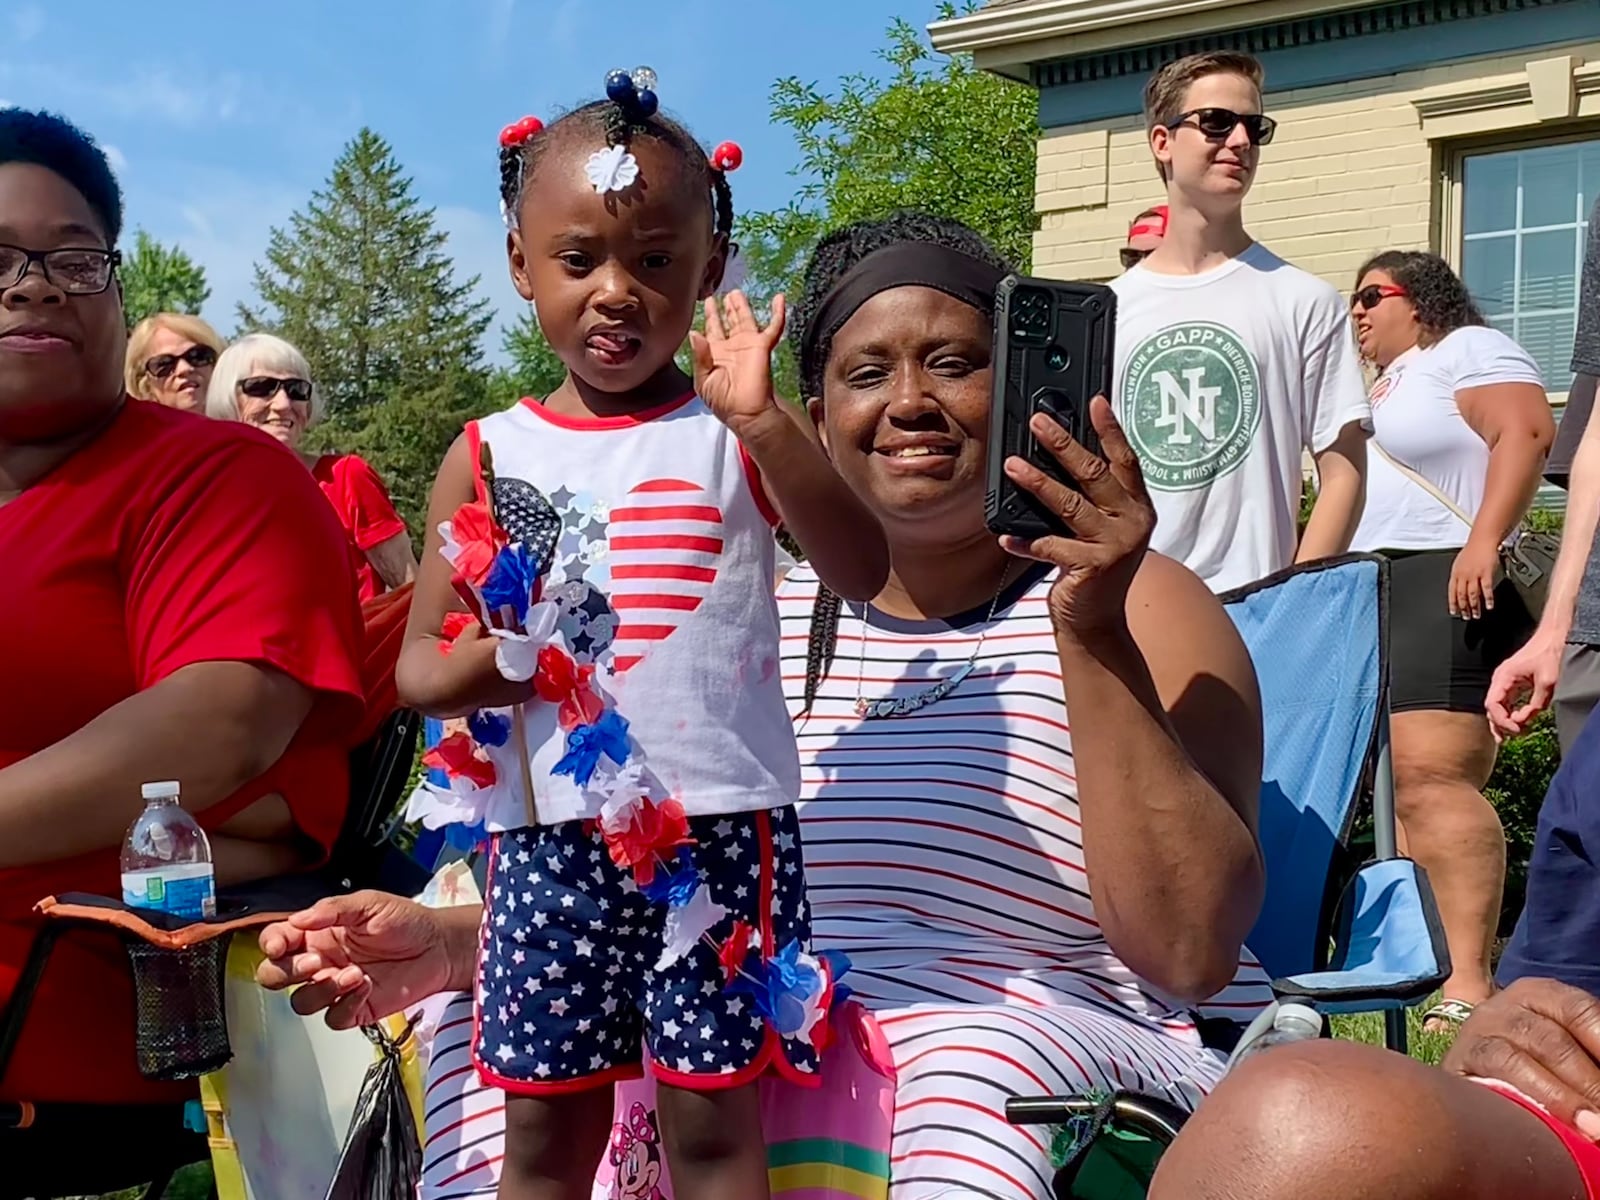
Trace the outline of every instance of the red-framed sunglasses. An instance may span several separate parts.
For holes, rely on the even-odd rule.
[[[1407,296],[1408,292],[1404,288],[1397,285],[1375,285],[1359,289],[1350,295],[1350,306],[1353,311],[1359,304],[1362,309],[1369,311],[1373,309],[1385,298]]]

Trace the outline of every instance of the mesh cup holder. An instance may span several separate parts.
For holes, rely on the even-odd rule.
[[[221,935],[181,949],[165,949],[135,937],[124,938],[134,981],[136,1013],[136,1059],[141,1074],[152,1080],[181,1080],[200,1076],[222,1068],[232,1057],[225,1015],[224,982],[230,938]]]

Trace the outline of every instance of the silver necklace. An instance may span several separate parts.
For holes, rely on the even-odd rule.
[[[860,648],[858,654],[858,685],[854,708],[857,715],[864,720],[886,719],[910,714],[937,703],[953,692],[972,672],[1009,580],[1012,564],[1008,562],[1002,573],[1000,583],[990,604],[983,628],[967,660],[953,673],[929,687],[908,696],[870,700],[864,697],[865,648],[869,626],[867,616],[871,605],[864,603],[861,618]]]

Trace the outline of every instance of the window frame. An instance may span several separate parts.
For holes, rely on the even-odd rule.
[[[1441,205],[1440,242],[1447,262],[1462,278],[1465,242],[1464,219],[1465,167],[1467,159],[1475,156],[1521,151],[1577,143],[1595,143],[1600,147],[1600,123],[1580,121],[1558,131],[1545,128],[1532,129],[1522,133],[1502,133],[1473,138],[1452,139],[1444,148],[1442,178],[1445,194]],[[1547,390],[1547,396],[1558,422],[1564,411],[1570,391],[1564,387],[1561,391]]]

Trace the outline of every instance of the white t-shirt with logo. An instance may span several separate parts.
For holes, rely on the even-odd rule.
[[[1295,558],[1304,451],[1322,452],[1352,423],[1368,425],[1370,410],[1346,304],[1331,286],[1254,243],[1245,253],[1201,275],[1166,275],[1138,266],[1112,283],[1118,297],[1114,406],[1142,465],[1158,516],[1151,548],[1184,562],[1216,592],[1246,584],[1290,565]]]
[[[1457,549],[1465,544],[1471,527],[1439,500],[1386,459],[1385,454],[1424,477],[1469,518],[1475,518],[1482,503],[1490,453],[1487,444],[1465,421],[1455,401],[1460,390],[1505,383],[1528,383],[1544,387],[1538,367],[1525,350],[1506,334],[1491,327],[1462,327],[1429,348],[1415,347],[1392,362],[1370,391],[1375,441],[1384,453],[1369,453],[1366,508],[1352,544],[1357,550],[1408,550]]]

